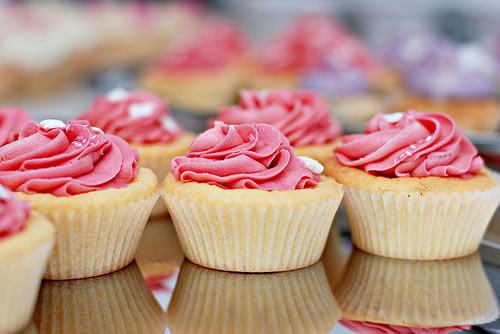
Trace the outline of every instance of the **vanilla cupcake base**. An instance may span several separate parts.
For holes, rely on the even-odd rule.
[[[193,182],[185,183],[177,181],[171,173],[165,180],[161,194],[168,207],[186,257],[193,262],[208,268],[240,272],[273,272],[291,270],[308,266],[318,261],[324,248],[333,219],[343,195],[342,186],[329,178],[323,177],[320,183],[313,189],[285,191],[268,191],[253,189],[243,189],[227,190],[211,185]]]
[[[55,230],[53,225],[41,215],[33,211],[23,231],[19,232],[0,241],[0,333],[14,333],[27,326],[32,316],[43,274],[45,271],[47,260],[53,247]]]
[[[298,147],[294,147],[294,151],[295,155],[300,156],[305,156],[314,159],[323,164],[329,160],[334,158],[333,151],[334,147],[340,145],[342,142],[341,138],[331,143],[319,145],[310,145]]]
[[[340,311],[331,291],[321,262],[307,268],[290,272],[274,274],[262,274],[258,275],[222,272],[203,268],[186,261],[182,266],[174,293],[168,311],[168,325],[174,333],[322,333],[326,333],[334,327],[340,317]]]
[[[195,137],[191,134],[186,133],[171,143],[147,144],[131,144],[132,147],[138,150],[140,157],[139,166],[142,167],[151,169],[157,177],[159,183],[161,184],[170,170],[170,162],[174,157],[183,155],[188,151],[191,144]],[[162,200],[158,200],[151,213],[151,218],[160,217],[166,215],[168,211],[163,201]]]
[[[29,200],[33,208],[48,217],[54,224],[56,228],[56,243],[48,264],[44,279],[55,280],[62,280],[91,277],[115,271],[129,264],[133,259],[144,228],[152,209],[158,198],[156,175],[149,169],[141,168],[135,180],[125,188],[119,189],[109,189],[65,197],[57,197],[50,194],[33,194],[15,193],[22,199]]]
[[[348,216],[354,244],[364,251],[381,256],[405,259],[424,260],[450,259],[469,255],[476,251],[491,219],[500,201],[500,187],[495,176],[485,170],[471,179],[429,177],[425,178],[397,178],[393,179],[370,175],[361,170],[342,166],[332,160],[325,166],[327,175],[332,176],[345,185],[344,205]]]
[[[478,252],[473,255],[455,260],[443,261],[408,261],[374,256],[355,249],[351,256],[340,281],[333,291],[345,319],[419,328],[428,328],[483,324],[495,320],[499,314],[499,307],[493,290],[484,272]]]

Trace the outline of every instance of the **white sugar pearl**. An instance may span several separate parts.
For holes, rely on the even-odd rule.
[[[403,115],[403,113],[399,112],[395,112],[397,113],[385,114],[382,116],[386,119],[385,120],[391,123],[395,123],[402,119]]]
[[[66,125],[63,121],[54,119],[46,119],[48,120],[44,120],[39,123],[42,128],[46,130],[48,130],[58,128],[65,128],[66,126]]]
[[[8,200],[10,197],[8,191],[4,187],[0,185],[0,199],[3,200]]]
[[[125,90],[121,88],[115,88],[107,94],[106,98],[111,102],[118,102],[122,100],[127,98],[128,94],[129,93]]]
[[[298,158],[302,161],[303,161],[306,166],[312,173],[317,174],[321,174],[324,170],[324,168],[322,164],[315,160],[311,158],[304,156],[298,156]]]
[[[98,133],[103,134],[104,134],[104,131],[101,129],[97,127],[91,127],[91,129]]]
[[[147,103],[143,103],[131,104],[128,111],[130,118],[135,119],[135,118],[146,117],[150,116],[154,113],[155,109],[155,104],[146,102]]]

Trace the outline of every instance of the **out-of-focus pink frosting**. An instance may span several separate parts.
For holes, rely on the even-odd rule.
[[[199,32],[186,40],[180,41],[168,47],[156,63],[155,69],[159,71],[184,71],[206,69],[218,69],[224,67],[233,61],[243,56],[245,52],[247,43],[243,33],[236,25],[221,19],[212,19],[203,24],[200,28]]]
[[[317,94],[310,92],[296,92],[288,90],[262,91],[258,92],[244,90],[240,91],[240,104],[222,109],[217,119],[227,124],[241,124],[264,123],[274,126],[286,136],[292,146],[296,147],[330,143],[338,139],[341,134],[340,124],[331,117],[326,104]]]
[[[156,96],[146,92],[133,92],[125,95],[121,98],[99,97],[95,99],[91,107],[78,118],[81,120],[88,120],[91,125],[101,128],[106,133],[116,135],[130,143],[137,144],[166,143],[173,141],[183,133],[182,127],[177,124],[170,116],[168,110],[167,103]]]
[[[32,121],[32,117],[25,111],[20,109],[14,108],[0,108],[0,146],[3,146],[14,141],[18,138],[20,132],[27,122]]]
[[[46,129],[34,122],[29,122],[22,131],[19,140],[0,148],[0,183],[15,191],[27,193],[49,193],[56,196],[67,196],[113,188],[124,188],[136,178],[138,170],[138,152],[134,150],[122,139],[116,136],[104,134],[98,129],[93,129],[87,121],[70,121],[65,127]]]
[[[372,334],[450,334],[456,331],[470,330],[471,326],[455,326],[435,328],[418,328],[401,326],[375,323],[370,322],[346,320],[347,319],[343,319],[339,321],[340,324],[355,333]]]
[[[346,136],[342,137],[344,144],[335,148],[337,160],[343,165],[360,168],[369,173],[393,177],[424,177],[431,176],[468,178],[480,172],[484,164],[482,158],[478,156],[477,150],[460,129],[456,128],[454,121],[446,115],[439,113],[426,113],[410,111],[397,120],[398,115],[386,115],[379,114],[369,121],[365,129],[365,134]],[[390,120],[393,116],[397,119]]]
[[[26,224],[26,222],[31,212],[29,202],[19,200],[9,191],[0,185],[0,239],[14,234],[22,230]]]
[[[172,160],[170,168],[174,176],[179,180],[185,182],[196,182],[212,184],[225,189],[249,189],[278,190],[282,191],[315,187],[319,181],[319,175],[313,174],[300,159],[296,157],[287,139],[275,128],[266,124],[227,125],[221,122],[215,122],[214,128],[208,130],[197,137],[192,144],[186,156],[177,157]]]

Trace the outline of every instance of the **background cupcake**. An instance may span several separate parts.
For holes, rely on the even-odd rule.
[[[272,125],[285,135],[298,156],[308,156],[321,162],[331,157],[331,150],[334,145],[340,143],[341,129],[340,123],[330,116],[327,105],[317,94],[306,91],[293,91],[282,89],[284,90],[258,91],[241,90],[239,105],[222,108],[217,119],[227,124],[242,124],[263,123]]]
[[[476,251],[492,216],[500,201],[500,187],[496,176],[483,167],[483,160],[479,157],[476,149],[456,126],[452,119],[443,114],[411,111],[405,114],[376,115],[367,125],[364,134],[344,136],[344,144],[335,148],[336,159],[332,159],[325,164],[325,172],[347,187],[344,202],[350,225],[354,244],[365,251],[382,256],[424,260],[454,258],[467,255]]]
[[[43,274],[54,243],[55,230],[52,224],[39,214],[32,212],[28,202],[19,200],[9,191],[0,185],[0,265],[2,269],[0,273],[0,333],[11,333],[19,331],[29,323],[34,309]]]
[[[325,333],[332,329],[340,317],[340,312],[331,291],[321,262],[304,269],[283,273],[255,275],[223,272],[207,269],[185,261],[182,265],[177,284],[168,311],[168,324],[174,333],[195,333],[201,330],[208,333]],[[290,314],[299,315],[291,317]]]
[[[331,225],[342,196],[342,187],[330,178],[320,176],[322,165],[311,159],[301,159],[296,157],[286,138],[276,129],[267,124],[247,125],[227,125],[216,121],[215,127],[197,137],[186,155],[172,160],[171,171],[163,184],[162,195],[168,207],[186,257],[193,262],[206,267],[220,270],[246,272],[270,272],[297,269],[310,265],[318,261],[324,248]]]
[[[125,140],[134,148],[138,150],[140,157],[139,166],[151,169],[156,175],[160,183],[168,173],[171,159],[187,152],[194,136],[183,132],[182,127],[175,122],[168,112],[167,102],[152,94],[138,91],[129,93],[123,90],[115,89],[105,97],[97,97],[87,111],[80,115],[80,119],[89,121],[91,125],[100,128],[106,133],[118,136]],[[159,201],[153,209],[152,216],[160,216],[166,214],[167,210],[163,202]]]
[[[132,261],[145,224],[158,197],[156,176],[148,169],[138,168],[138,154],[124,141],[118,137],[104,134],[100,129],[92,128],[87,121],[71,121],[66,124],[61,121],[48,120],[40,123],[30,122],[24,127],[18,140],[0,148],[0,182],[15,192],[20,198],[29,200],[33,208],[48,217],[56,226],[56,244],[45,275],[45,279],[69,279],[96,276],[120,269]]]

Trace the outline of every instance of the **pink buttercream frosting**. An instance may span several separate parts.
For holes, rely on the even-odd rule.
[[[27,122],[32,121],[32,117],[25,111],[20,109],[14,108],[0,108],[0,146],[3,146],[14,141],[18,139],[20,132]]]
[[[331,117],[326,104],[316,93],[304,91],[277,90],[256,92],[243,89],[240,93],[240,104],[222,109],[217,119],[227,124],[239,124],[264,123],[272,125],[282,132],[287,138],[292,146],[297,147],[331,143],[341,136],[341,128],[339,123]]]
[[[26,224],[26,222],[31,212],[29,202],[17,199],[12,193],[0,185],[0,239],[14,234],[22,230]]]
[[[173,174],[178,180],[185,182],[196,182],[212,184],[225,189],[249,189],[278,190],[282,191],[315,187],[319,181],[319,175],[312,173],[300,159],[296,157],[287,139],[275,128],[266,124],[227,125],[221,122],[215,122],[214,128],[208,130],[197,137],[192,144],[188,153],[184,156],[173,158],[170,168]]]
[[[383,324],[361,321],[355,321],[343,319],[339,323],[343,326],[355,333],[372,334],[450,334],[456,331],[460,332],[464,330],[469,330],[472,326],[459,326],[461,325],[447,327],[431,328],[422,328],[399,326],[395,325]]]
[[[21,132],[19,140],[0,148],[0,183],[15,191],[27,193],[47,193],[57,196],[67,196],[113,188],[124,188],[136,178],[138,170],[138,152],[134,150],[122,139],[116,136],[105,134],[98,129],[92,128],[87,121],[71,121],[66,125],[54,128],[45,128],[36,122],[29,122]]]
[[[104,97],[99,97],[95,99],[91,107],[78,118],[82,120],[88,120],[91,125],[101,128],[106,133],[116,135],[133,144],[170,143],[183,134],[183,128],[175,122],[169,114],[168,109],[167,102],[147,92],[137,92],[127,93],[123,92],[124,96],[120,98]]]
[[[365,129],[365,134],[347,136],[343,138],[344,144],[334,149],[338,161],[345,166],[356,167],[372,174],[393,177],[425,177],[429,176],[469,178],[481,171],[484,163],[473,144],[465,137],[463,131],[457,128],[454,121],[446,115],[439,113],[427,113],[410,111],[401,116],[395,115],[387,115],[379,114],[369,121]]]

